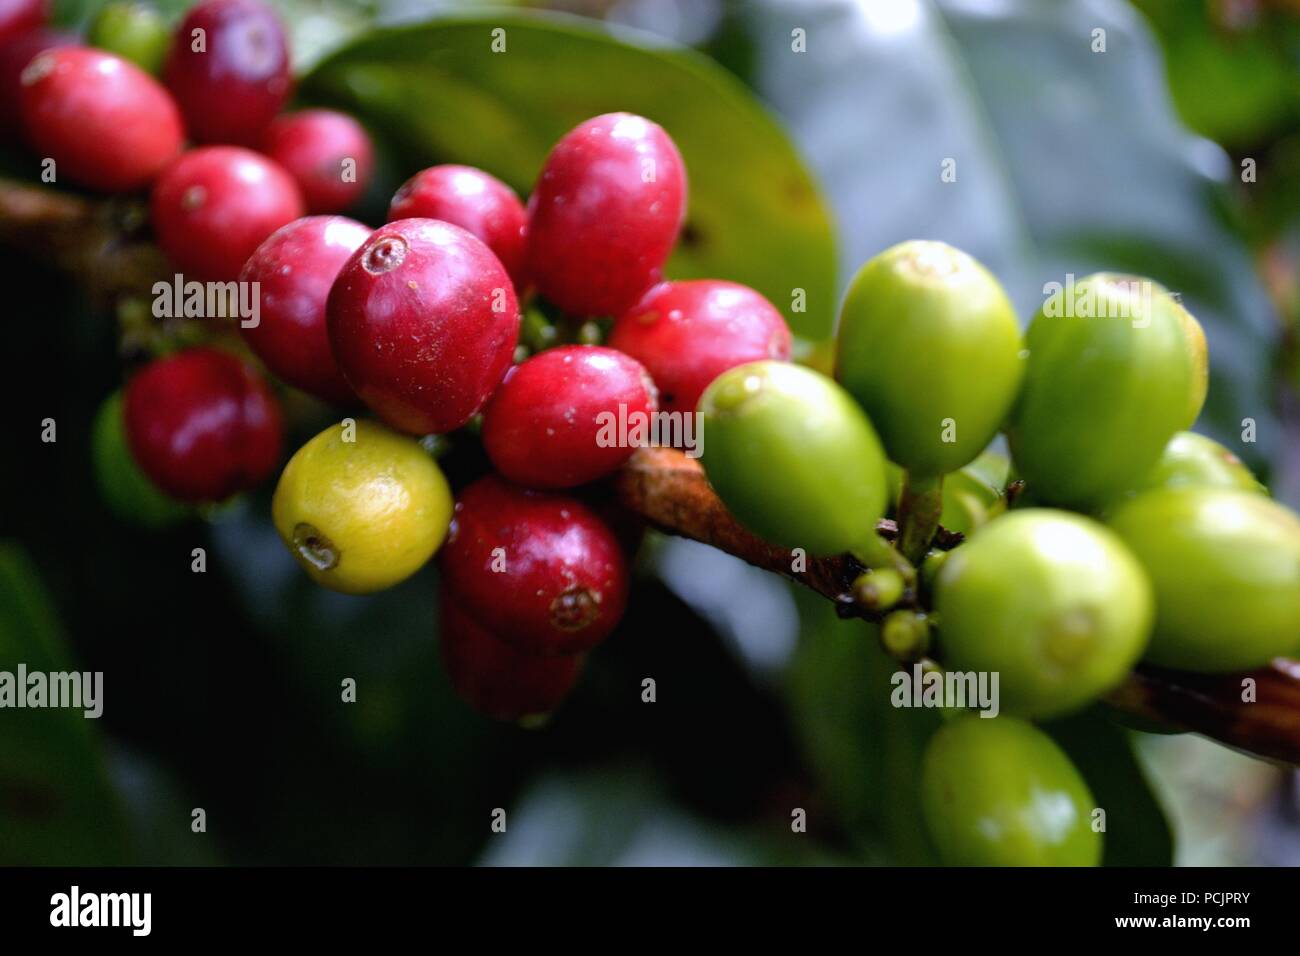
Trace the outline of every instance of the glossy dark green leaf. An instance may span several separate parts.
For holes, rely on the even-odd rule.
[[[64,708],[4,708],[0,714],[0,865],[89,865],[126,862],[123,822],[117,797],[109,783],[96,721],[85,717],[84,711]],[[53,607],[38,574],[23,549],[11,543],[0,543],[0,670],[16,676],[21,663],[28,673],[71,673],[75,666],[69,658]],[[101,682],[104,707],[111,706],[111,678]]]
[[[1053,722],[1043,727],[1067,753],[1083,775],[1099,807],[1105,811],[1104,866],[1169,866],[1173,863],[1174,841],[1170,826],[1135,756],[1129,732],[1112,722],[1100,706],[1076,715]]]
[[[921,820],[919,785],[920,761],[928,738],[942,719],[937,711],[892,707],[890,678],[897,668],[880,648],[874,628],[859,620],[840,620],[827,600],[800,588],[797,598],[803,622],[798,649],[789,671],[788,694],[794,717],[814,772],[843,828],[871,860],[881,856],[886,863],[913,865],[936,862]]]
[[[828,335],[835,307],[835,252],[829,216],[813,181],[781,127],[733,77],[696,53],[649,43],[640,35],[614,33],[577,19],[500,13],[489,16],[457,17],[372,33],[330,56],[301,81],[303,97],[353,111],[396,143],[407,175],[433,162],[462,162],[486,169],[526,195],[553,143],[577,123],[599,113],[622,110],[643,114],[665,126],[683,153],[689,176],[689,214],[683,237],[666,271],[674,278],[715,277],[751,284],[783,310],[795,331],[810,339]],[[798,289],[803,291],[804,311],[793,311]],[[493,52],[494,41],[505,43],[505,52]]]

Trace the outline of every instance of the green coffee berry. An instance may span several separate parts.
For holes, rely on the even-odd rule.
[[[134,2],[114,2],[104,5],[91,24],[87,38],[90,45],[117,55],[134,63],[147,72],[154,74],[159,73],[171,40],[171,34],[160,14],[150,6]]]
[[[122,394],[119,389],[103,402],[94,421],[92,443],[93,468],[100,493],[112,512],[122,520],[150,528],[160,528],[181,521],[192,513],[188,507],[168,497],[149,480],[132,456],[125,437],[122,409]]]
[[[1170,441],[1156,465],[1134,491],[1139,492],[1161,488],[1188,487],[1221,487],[1266,494],[1266,490],[1238,457],[1226,448],[1211,439],[1193,432],[1178,432]]]
[[[991,719],[965,714],[943,724],[931,738],[923,758],[921,777],[922,809],[926,827],[943,862],[956,866],[1096,866],[1102,861],[1102,835],[1091,827],[1095,802],[1085,782],[1064,752],[1045,734],[1024,721],[1006,715]]]
[[[1014,402],[1022,373],[1021,336],[1013,308],[996,279],[972,257],[941,242],[910,241],[892,247],[864,264],[853,280],[842,308],[837,333],[836,377],[863,406],[880,431],[889,458],[915,474],[932,476],[948,473],[971,461],[994,437]]]
[[[1005,507],[1004,493],[1009,473],[1010,463],[1006,456],[987,450],[969,464],[945,477],[943,488],[943,508],[940,519],[941,526],[949,530],[968,535],[998,515]]]
[[[1155,464],[1174,432],[1186,427],[1203,399],[1204,378],[1198,369],[1191,341],[1195,321],[1161,286],[1149,280],[1103,273],[1091,276],[1052,296],[1035,317],[1027,334],[1029,356],[1025,382],[1008,430],[1015,465],[1037,501],[1083,510],[1097,509],[1141,480]]]
[[[805,549],[810,554],[832,554],[860,548],[874,538],[876,521],[883,515],[885,500],[885,461],[881,445],[869,420],[847,394],[831,380],[812,370],[783,362],[761,361],[732,368],[713,381],[702,397],[698,408],[703,415],[703,464],[711,485],[734,515],[756,535],[784,547]]]
[[[1119,507],[1110,518],[1110,525],[1136,555],[1152,578],[1156,600],[1156,625],[1145,659],[1166,666],[1206,672],[1242,670],[1262,666],[1275,657],[1300,652],[1300,516],[1257,493],[1230,489],[1183,487],[1150,491]]]
[[[949,555],[935,584],[942,662],[951,669],[999,673],[1002,710],[1027,716],[1046,717],[1077,710],[1120,683],[1145,650],[1154,616],[1151,586],[1139,562],[1106,527],[1081,516],[1048,509],[1024,509],[999,516]]]
[[[1184,333],[1184,340],[1192,366],[1192,383],[1189,392],[1183,427],[1190,428],[1196,421],[1200,414],[1208,393],[1208,346],[1203,329],[1199,323],[1179,301],[1175,300],[1174,305]]]

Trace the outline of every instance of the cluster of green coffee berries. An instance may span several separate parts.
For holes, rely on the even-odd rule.
[[[941,242],[910,241],[891,248],[865,264],[851,283],[838,323],[834,380],[807,368],[767,361],[735,367],[714,381],[702,398],[705,470],[714,489],[738,519],[763,539],[811,554],[852,553],[865,567],[854,593],[880,617],[884,647],[902,660],[926,659],[946,669],[999,675],[1001,717],[958,715],[931,742],[921,781],[923,810],[941,857],[959,864],[1095,864],[1102,852],[1087,785],[1050,738],[1028,722],[1078,711],[1116,687],[1139,661],[1203,672],[1247,670],[1300,651],[1300,518],[1276,502],[1228,449],[1190,431],[1207,395],[1207,349],[1202,329],[1174,295],[1148,279],[1102,273],[1068,284],[1046,300],[1023,337],[1012,306],[997,280],[973,258]],[[939,522],[967,537],[950,551],[932,548]],[[898,526],[892,546],[880,538],[877,522],[892,511]],[[1007,438],[1011,459],[988,449],[1001,431]]]

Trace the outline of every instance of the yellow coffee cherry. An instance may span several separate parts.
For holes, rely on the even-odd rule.
[[[293,455],[280,478],[272,502],[272,516],[280,537],[314,581],[333,590],[353,594],[369,593],[391,587],[413,574],[432,557],[447,533],[453,506],[452,494],[442,472],[417,441],[372,421],[345,422],[323,430]]]

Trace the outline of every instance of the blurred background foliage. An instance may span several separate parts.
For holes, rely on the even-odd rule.
[[[651,535],[640,556],[636,591],[624,626],[596,655],[574,697],[544,730],[525,731],[480,720],[454,697],[436,660],[434,569],[381,596],[351,599],[314,588],[282,549],[269,522],[269,489],[162,532],[138,528],[105,509],[91,478],[91,422],[140,349],[72,286],[11,253],[0,262],[12,302],[8,353],[36,374],[16,390],[5,490],[0,565],[0,665],[104,671],[105,714],[95,722],[66,711],[3,711],[0,738],[0,863],[394,863],[577,864],[924,863],[934,859],[916,816],[916,765],[935,715],[888,706],[889,665],[861,622],[841,622],[824,602],[705,546]],[[1300,503],[1296,336],[1300,297],[1300,6],[1291,0],[637,0],[493,6],[420,0],[281,0],[302,73],[299,100],[351,110],[378,136],[381,170],[358,218],[377,223],[395,185],[426,164],[451,160],[481,165],[526,193],[551,141],[587,115],[622,108],[661,121],[681,145],[692,178],[689,223],[670,274],[738,279],[766,292],[812,349],[829,331],[845,279],[862,260],[905,237],[942,238],[972,252],[1000,276],[1026,319],[1050,282],[1104,268],[1147,273],[1181,294],[1209,332],[1214,375],[1204,428],[1242,454],[1290,504]],[[1124,732],[1098,710],[1052,726],[1108,812],[1107,864],[1300,862],[1296,776],[1196,738]],[[293,448],[328,421],[328,410],[287,394]],[[456,441],[447,467],[458,483],[485,467],[472,441]],[[84,24],[100,0],[58,0],[63,24]],[[31,422],[57,420],[58,443],[32,447]],[[1238,440],[1245,417],[1260,423],[1256,445]],[[207,573],[190,572],[193,548],[208,549]],[[491,29],[506,28],[507,52],[491,52]],[[643,678],[657,680],[658,702],[641,703]],[[494,809],[508,811],[507,833],[489,832]],[[357,703],[340,702],[343,679],[357,680]],[[207,833],[190,832],[194,807],[206,810]],[[794,809],[807,811],[807,833],[791,832]],[[793,311],[793,289],[806,291],[807,311]],[[945,160],[955,161],[956,182],[939,178]],[[177,17],[184,0],[162,0],[161,9]]]

